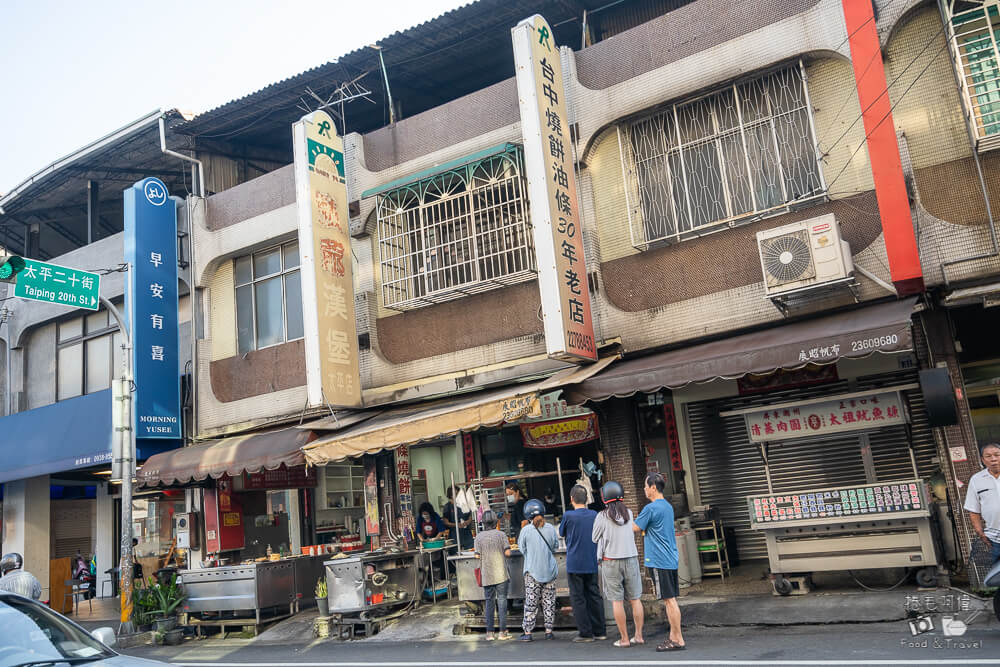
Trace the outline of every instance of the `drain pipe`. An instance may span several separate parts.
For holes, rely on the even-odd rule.
[[[204,173],[202,161],[175,151],[167,149],[165,135],[165,126],[164,115],[159,116],[159,133],[161,152],[163,153],[197,165],[198,169],[198,180],[199,182],[197,195],[205,198],[205,192]]]
[[[989,224],[989,232],[992,245],[992,251],[978,254],[973,256],[942,262],[942,274],[946,287],[950,283],[947,273],[946,268],[957,264],[997,257],[1000,252],[993,214],[985,181],[978,153],[977,145],[968,116],[965,123],[979,182],[983,196]],[[958,66],[953,49],[949,46],[948,50],[950,55],[952,72],[961,97],[965,100],[965,90],[963,83],[958,74]],[[947,27],[947,38],[950,44],[955,44],[953,26],[943,3],[939,1],[938,6],[941,19]]]

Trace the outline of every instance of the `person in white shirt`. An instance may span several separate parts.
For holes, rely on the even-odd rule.
[[[980,453],[985,468],[972,476],[969,481],[966,499],[964,507],[969,513],[970,520],[977,535],[992,551],[992,562],[1000,561],[1000,443],[989,443],[981,446]]]

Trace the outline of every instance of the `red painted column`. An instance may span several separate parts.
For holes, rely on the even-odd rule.
[[[924,290],[922,271],[891,109],[878,35],[871,0],[842,0],[853,66],[865,133],[892,281],[900,296],[919,293]]]

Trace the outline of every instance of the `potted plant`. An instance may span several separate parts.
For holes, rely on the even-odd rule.
[[[149,631],[152,627],[157,611],[159,605],[155,597],[150,589],[143,586],[138,586],[133,593],[133,602],[134,606],[133,619],[138,631]]]
[[[186,598],[176,582],[176,573],[174,573],[167,584],[157,583],[152,585],[149,590],[155,602],[154,611],[156,615],[154,625],[157,632],[166,632],[176,627],[176,618],[175,613],[177,608]]]
[[[318,580],[314,591],[320,616],[329,616],[329,604],[327,583],[325,577],[320,577]]]

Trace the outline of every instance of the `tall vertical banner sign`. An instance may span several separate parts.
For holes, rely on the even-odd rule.
[[[525,162],[547,351],[549,357],[578,362],[597,360],[597,355],[575,178],[572,140],[570,134],[560,54],[549,25],[539,14],[519,23],[512,32]]]
[[[355,319],[353,276],[343,142],[330,116],[320,110],[305,116],[292,126],[300,256],[308,403],[312,406],[328,405],[354,407],[361,405],[358,346]]]
[[[176,201],[170,198],[166,186],[158,178],[146,178],[124,191],[124,241],[126,262],[129,266],[126,294],[126,312],[131,329],[133,374],[135,385],[134,410],[134,426],[137,438],[181,438],[180,365],[179,351],[177,226]]]

